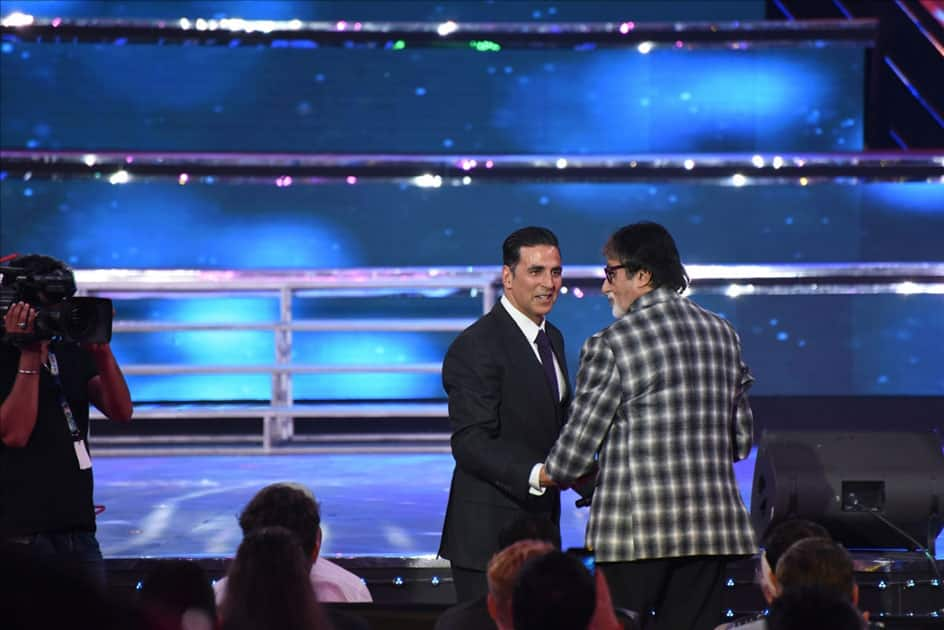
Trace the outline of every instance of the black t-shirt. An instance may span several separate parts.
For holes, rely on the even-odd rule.
[[[36,424],[26,446],[20,449],[0,444],[0,538],[38,533],[68,531],[95,531],[92,470],[80,470],[71,434],[60,403],[58,388],[52,375],[45,367],[40,369],[39,398]],[[49,347],[55,352],[63,388],[81,435],[87,440],[89,410],[88,383],[97,373],[91,354],[75,344],[52,342]],[[6,399],[17,377],[19,349],[0,341],[0,401]]]

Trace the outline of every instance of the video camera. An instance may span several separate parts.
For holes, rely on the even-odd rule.
[[[6,338],[16,345],[59,337],[67,341],[82,343],[109,343],[111,338],[113,310],[112,301],[104,298],[73,298],[76,288],[73,272],[67,269],[56,269],[46,273],[34,273],[27,268],[0,266],[0,275],[4,276],[0,290],[0,318],[4,317],[11,306],[20,301],[27,303],[37,311],[32,333],[18,334],[7,333]]]

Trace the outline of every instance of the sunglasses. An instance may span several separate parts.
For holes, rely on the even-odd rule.
[[[603,269],[607,282],[612,284],[616,277],[616,272],[620,269],[626,268],[625,265],[617,265],[613,266],[604,266]]]

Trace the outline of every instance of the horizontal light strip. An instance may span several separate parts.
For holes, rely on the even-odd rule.
[[[0,29],[4,40],[28,43],[57,43],[62,42],[128,44],[194,44],[231,47],[265,45],[290,48],[317,48],[323,46],[361,46],[386,49],[395,54],[401,50],[420,47],[471,47],[477,50],[492,51],[508,48],[565,47],[587,50],[596,47],[621,47],[665,44],[673,48],[708,47],[729,47],[739,49],[760,45],[775,46],[873,45],[877,35],[878,21],[873,19],[839,20],[695,22],[590,22],[584,23],[506,22],[385,22],[273,20],[203,19],[152,20],[45,18],[14,12],[2,18]]]
[[[128,365],[122,368],[123,372],[130,375],[232,374],[277,374],[281,373],[304,374],[361,373],[440,373],[441,363],[405,363],[400,364],[278,364],[236,365],[232,364],[216,365],[182,364],[138,364]]]
[[[114,322],[113,332],[161,332],[225,330],[289,330],[299,332],[341,331],[416,332],[459,332],[469,326],[475,320],[442,318],[436,319],[410,318],[412,319],[343,319],[321,320],[294,320],[290,322],[223,323],[217,322],[202,323],[196,322],[160,322],[123,320]]]
[[[289,406],[241,404],[199,405],[187,403],[155,405],[135,405],[134,419],[184,419],[196,417],[213,418],[262,417],[268,416],[305,418],[307,419],[328,418],[440,418],[448,417],[447,403],[369,403],[358,402],[349,404],[298,404]],[[105,419],[104,415],[96,409],[92,408],[90,417],[94,419]]]
[[[462,267],[441,267],[363,268],[279,271],[227,270],[100,269],[75,269],[77,285],[84,294],[110,294],[119,297],[134,297],[139,293],[172,297],[203,297],[203,291],[216,295],[328,288],[342,286],[366,289],[408,287],[420,290],[431,287],[461,289],[494,287],[500,284],[500,266],[466,266]],[[762,284],[895,284],[909,281],[918,284],[944,283],[944,262],[854,262],[856,263],[686,264],[686,269],[696,285],[721,284],[732,282]],[[602,266],[586,265],[564,266],[564,284],[603,281]],[[369,320],[350,320],[358,326]],[[430,320],[439,324],[446,320]]]
[[[387,181],[429,188],[495,181],[589,182],[679,181],[706,182],[732,186],[778,183],[805,184],[812,182],[923,181],[944,182],[944,150],[790,154],[756,153],[717,154],[533,155],[339,154],[159,152],[97,152],[1,149],[0,154],[0,180],[55,180],[90,179],[121,186],[137,181],[172,180],[181,185],[228,183],[260,183],[282,188],[297,185],[340,184],[355,185],[363,181]]]

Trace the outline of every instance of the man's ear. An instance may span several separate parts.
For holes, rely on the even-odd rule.
[[[486,599],[487,607],[489,615],[496,624],[497,626],[498,620],[498,606],[493,594],[489,592]]]
[[[651,285],[652,281],[652,274],[650,270],[645,269],[641,269],[636,272],[634,279],[638,284],[639,288],[643,288]]]
[[[766,601],[770,603],[779,596],[780,589],[776,577],[769,564],[765,555],[762,555],[760,560],[761,566],[761,577],[760,584],[763,595]]]
[[[505,289],[510,288],[514,274],[513,270],[507,265],[503,265],[502,270],[502,284]]]
[[[313,563],[316,561],[320,553],[320,549],[322,545],[322,530],[319,525],[315,545],[313,550],[311,559]]]

